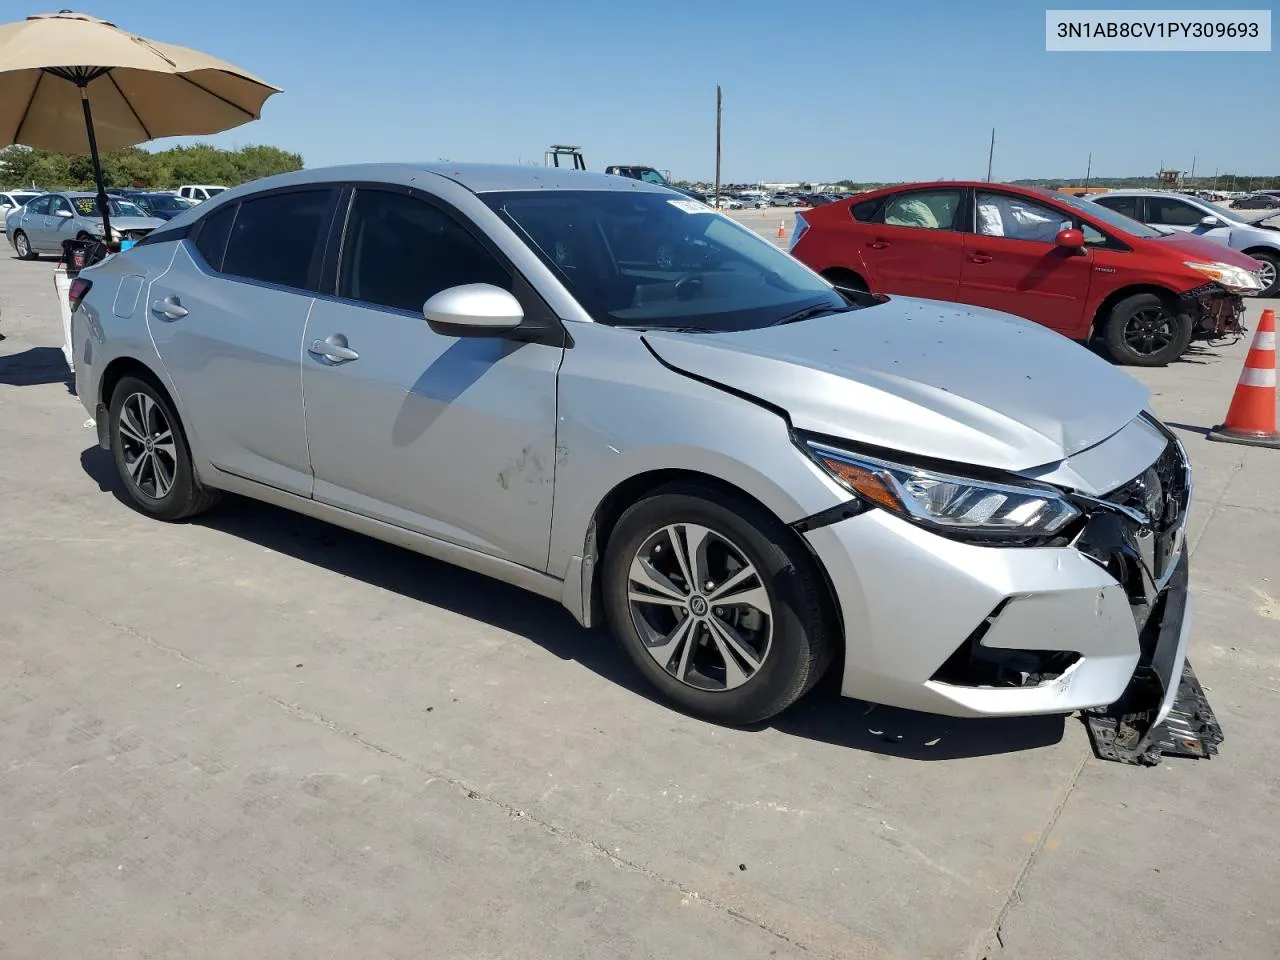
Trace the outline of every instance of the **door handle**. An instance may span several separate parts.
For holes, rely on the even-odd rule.
[[[890,246],[888,242],[881,239],[876,239],[876,240],[868,242],[867,246],[868,246],[874,249],[884,249]]]
[[[152,310],[170,319],[179,319],[188,316],[188,310],[181,305],[179,298],[175,295],[171,295],[162,299],[155,300],[152,305]]]
[[[970,254],[969,258],[972,263],[983,264],[991,262],[994,258],[990,255],[976,253]]]
[[[341,334],[334,334],[324,340],[314,339],[307,350],[311,354],[335,364],[347,362],[359,359],[359,354],[348,346],[347,338]]]

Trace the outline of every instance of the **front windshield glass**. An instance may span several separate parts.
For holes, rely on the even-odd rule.
[[[136,204],[127,200],[109,199],[108,206],[110,217],[148,217],[147,213]],[[96,216],[98,212],[97,201],[95,197],[78,197],[73,200],[77,213],[81,216]]]
[[[1082,213],[1115,229],[1136,237],[1148,239],[1155,239],[1167,235],[1140,222],[1097,203],[1066,194],[1059,194],[1054,197],[1059,202],[1074,208]]]
[[[699,332],[723,332],[758,328],[816,313],[850,309],[846,301],[827,284],[762,237],[695,200],[661,194],[624,191],[539,191],[488,194],[482,198],[514,228],[517,235],[559,275],[569,290],[593,319],[604,324],[649,328],[677,328]]]

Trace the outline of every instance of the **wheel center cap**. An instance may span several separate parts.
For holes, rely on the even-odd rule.
[[[709,609],[708,601],[700,595],[696,595],[691,598],[689,605],[690,611],[696,616],[705,616]]]
[[[153,452],[154,448],[154,440],[149,437],[145,439],[145,448],[147,452]]]

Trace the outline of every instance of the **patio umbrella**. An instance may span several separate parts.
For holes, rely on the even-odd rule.
[[[214,134],[259,118],[264,100],[280,90],[232,65],[188,48],[147,40],[87,14],[66,11],[32,16],[23,21],[0,25],[0,147],[18,144],[63,153],[91,155],[106,242],[110,242],[109,210],[99,151],[134,145],[160,137]]]

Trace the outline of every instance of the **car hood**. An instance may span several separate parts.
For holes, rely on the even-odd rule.
[[[895,298],[877,306],[775,327],[733,333],[701,334],[649,331],[643,337],[660,361],[681,372],[784,409],[796,429],[918,456],[1015,471],[1051,464],[1097,444],[1119,431],[1147,405],[1149,390],[1084,347],[1037,324],[994,311],[929,300]]]
[[[1217,242],[1181,232],[1177,232],[1169,236],[1165,236],[1149,241],[1168,247],[1172,247],[1189,259],[1205,262],[1220,262],[1239,267],[1251,272],[1258,269],[1258,262],[1249,256]]]

